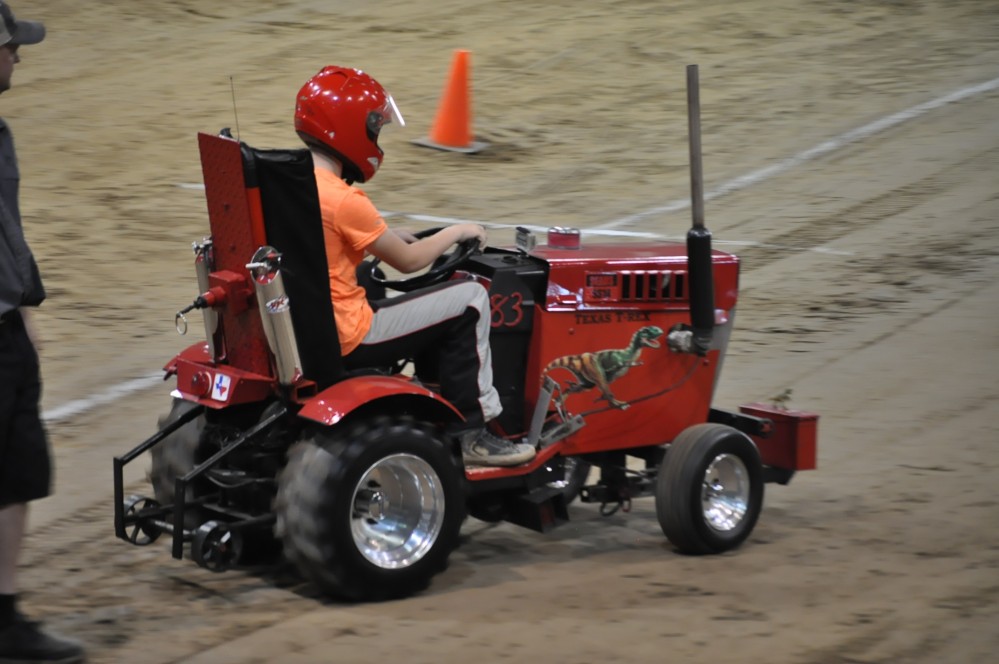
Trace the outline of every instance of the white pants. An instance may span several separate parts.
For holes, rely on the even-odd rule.
[[[489,337],[491,320],[488,292],[477,282],[454,280],[395,297],[371,302],[375,312],[371,327],[358,347],[343,359],[348,368],[383,365],[403,359],[423,357],[423,364],[431,373],[436,370],[436,380],[440,383],[442,396],[453,404],[465,417],[469,428],[481,426],[501,413],[502,409],[498,393],[494,387]],[[418,362],[418,375],[424,371]]]

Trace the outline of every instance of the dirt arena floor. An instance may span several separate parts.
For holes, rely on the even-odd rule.
[[[12,125],[21,157],[23,217],[50,294],[36,318],[43,340],[44,405],[57,460],[57,493],[34,506],[22,573],[26,608],[59,630],[87,641],[91,662],[568,662],[958,663],[995,661],[999,647],[999,435],[995,421],[999,409],[999,7],[990,0],[920,0],[866,3],[843,0],[637,0],[610,3],[527,0],[384,0],[359,4],[316,0],[19,2],[18,14],[46,21],[50,35],[42,45],[22,48],[13,88],[0,99],[0,112]],[[386,164],[366,190],[393,223],[419,230],[421,215],[489,222],[494,244],[510,244],[514,224],[577,226],[588,242],[633,233],[680,238],[689,224],[684,66],[700,65],[707,223],[719,247],[743,257],[739,312],[717,402],[728,408],[793,388],[792,406],[821,413],[819,469],[768,489],[763,517],[744,548],[719,557],[687,558],[672,550],[659,529],[651,500],[608,518],[575,503],[570,524],[547,535],[469,520],[463,545],[426,593],[404,601],[356,606],[325,601],[291,580],[238,572],[216,575],[170,557],[165,543],[137,549],[113,538],[111,460],[152,432],[170,389],[151,376],[186,343],[173,329],[173,313],[196,295],[190,244],[208,232],[195,134],[237,125],[242,139],[261,148],[296,146],[291,122],[294,93],[321,65],[358,65],[384,82],[400,104],[409,126],[385,135]],[[411,145],[430,128],[455,48],[472,50],[475,132],[493,145],[478,156],[442,153]],[[143,487],[140,467],[129,486]]]

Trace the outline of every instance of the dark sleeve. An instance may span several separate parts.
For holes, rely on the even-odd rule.
[[[26,242],[19,214],[18,196],[19,174],[13,141],[8,127],[0,119],[0,261],[0,311],[4,312],[24,305],[33,306],[41,303],[45,297],[45,291],[36,262]]]

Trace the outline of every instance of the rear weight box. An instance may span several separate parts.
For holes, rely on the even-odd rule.
[[[759,449],[764,465],[790,470],[811,470],[817,467],[817,435],[818,415],[810,412],[783,409],[779,407],[763,403],[752,403],[739,406],[739,411],[745,414],[770,420],[773,427],[767,436],[751,436]]]

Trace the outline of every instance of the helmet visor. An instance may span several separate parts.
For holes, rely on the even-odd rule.
[[[405,121],[394,100],[391,95],[386,95],[386,101],[379,109],[369,112],[367,119],[367,130],[372,138],[377,138],[382,128],[386,125],[391,123],[395,123],[402,127],[405,126]]]

